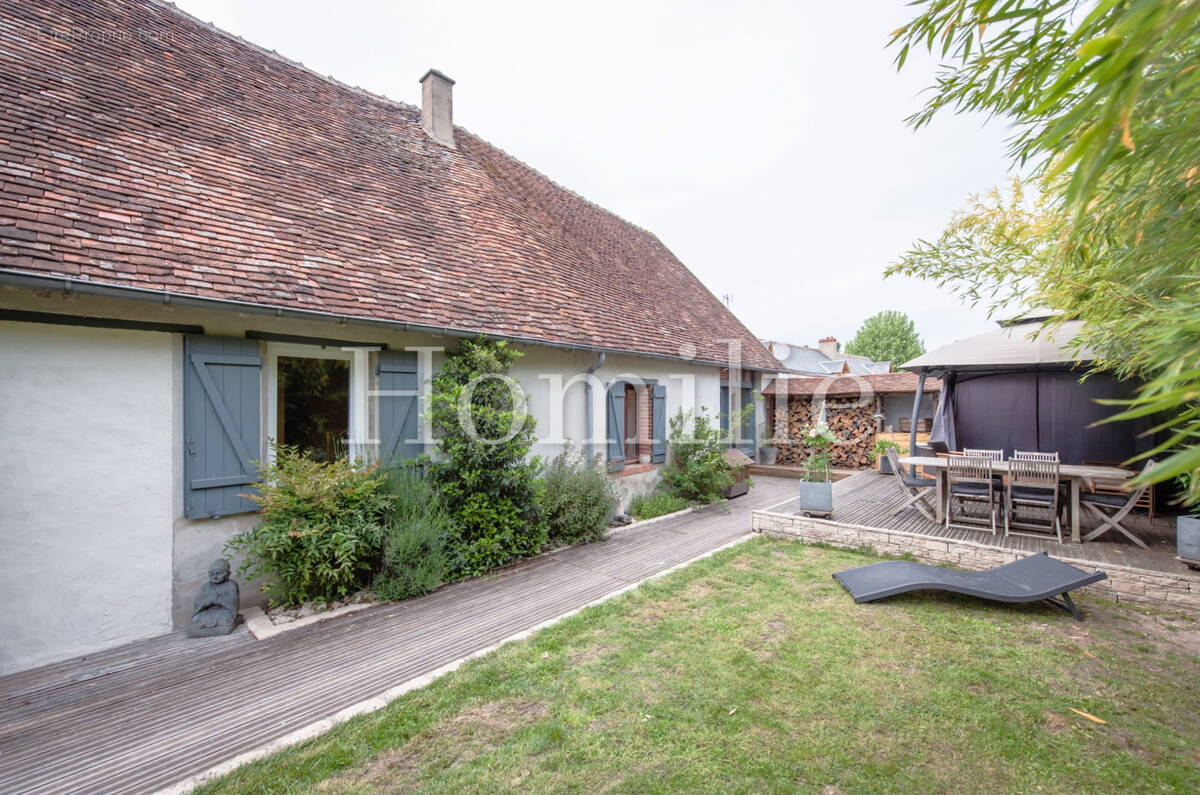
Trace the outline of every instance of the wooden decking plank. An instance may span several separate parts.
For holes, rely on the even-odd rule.
[[[97,693],[94,692],[84,693],[84,697],[84,698],[94,704]],[[120,683],[115,683],[114,687],[119,688],[125,688],[129,686],[127,682],[118,682]],[[199,672],[195,671],[188,670],[181,674],[185,676],[190,676]],[[672,532],[670,528],[664,528],[664,532]],[[84,688],[77,688],[80,693],[84,692]],[[654,542],[639,542],[643,544]],[[597,567],[592,567],[593,570],[599,570],[595,568]],[[628,546],[628,542],[626,542],[626,546]],[[614,587],[618,587],[616,584]],[[480,599],[477,596],[476,599]],[[140,673],[137,674],[140,676]]]
[[[398,637],[376,633],[344,641],[325,632],[310,639],[307,644],[298,648],[292,637],[306,630],[298,630],[263,642],[262,650],[257,656],[264,655],[273,662],[278,677],[290,676],[291,668],[305,663],[304,657],[310,646],[320,648],[320,657],[326,664],[334,667],[351,662],[356,655],[376,651],[381,646],[422,630],[417,627],[397,633]],[[554,582],[524,589],[519,596],[508,601],[507,606],[514,611],[524,611],[528,603],[534,602],[572,585],[573,580],[557,578]],[[469,614],[477,607],[481,606],[481,601],[477,596],[463,601],[460,607],[466,616],[456,624],[443,621],[439,626],[447,633],[469,628],[474,623]],[[223,673],[220,668],[207,667],[184,672],[194,679],[214,673],[219,675]],[[347,623],[336,628],[340,634],[354,627],[353,616],[347,616]],[[621,582],[612,581],[598,585],[607,592],[619,587]],[[230,664],[245,665],[247,660],[243,654],[240,658],[229,660]],[[272,643],[280,640],[291,641],[288,645]],[[324,628],[322,624],[307,629]],[[149,697],[154,693],[141,693]]]
[[[136,743],[140,740],[157,735],[163,723],[169,723],[180,718],[194,718],[199,723],[203,723],[203,718],[211,714],[211,707],[199,702],[182,713],[177,711],[169,715],[164,715],[159,711],[158,694],[154,697],[145,701],[143,706],[150,712],[159,712],[161,721],[140,724],[138,733],[132,735],[128,733],[118,741],[121,745],[131,742]],[[298,705],[303,708],[304,704],[296,704],[294,699],[284,698],[273,703],[268,710],[259,709],[255,717],[260,721],[272,722],[278,720],[283,722]],[[357,694],[357,677],[339,677],[339,699],[350,693]],[[338,662],[328,660],[328,647],[323,647],[321,651],[313,656],[308,662],[319,662],[332,668],[338,668]],[[288,679],[289,671],[284,667],[274,680]],[[261,687],[271,689],[274,684],[283,684],[280,682],[267,681],[259,683]],[[118,763],[123,759],[119,752],[115,757],[109,753],[108,760]],[[108,750],[108,744],[102,741],[97,750]],[[519,622],[520,618],[515,613],[510,618],[512,622]],[[524,608],[528,600],[523,600],[517,609]],[[462,632],[465,637],[478,637],[466,632]],[[395,667],[392,663],[385,662],[383,667]],[[509,626],[501,625],[501,631],[507,631]],[[30,740],[43,739],[31,735]],[[373,673],[370,669],[364,668],[367,674]],[[161,750],[173,750],[169,746]],[[577,595],[569,592],[565,596]],[[368,651],[361,647],[358,651]],[[223,719],[230,717],[223,715]]]
[[[487,578],[455,584],[419,600],[372,608],[258,642],[246,635],[196,641],[173,634],[0,679],[0,791],[142,791],[169,784],[324,717],[418,675],[615,590],[723,544],[749,531],[749,509],[780,502],[794,492],[794,482],[760,476],[750,495],[729,503],[730,512],[710,509],[618,533],[604,543],[560,550]],[[215,692],[222,700],[216,710],[208,698]]]
[[[235,741],[256,735],[261,725],[275,725],[287,732],[311,721],[304,717],[314,710],[326,710],[341,702],[353,703],[379,692],[372,683],[382,668],[394,673],[405,667],[393,661],[385,661],[375,666],[361,666],[355,674],[337,677],[337,692],[320,692],[290,691],[282,687],[289,679],[276,676],[275,681],[260,683],[261,687],[278,695],[277,699],[221,715],[222,722],[252,719],[253,725],[244,726],[224,737],[209,737],[219,748],[227,741]],[[140,724],[136,733],[125,732],[121,737],[103,736],[91,749],[104,753],[107,764],[115,766],[142,757],[150,741],[160,736],[163,727],[182,719],[198,727],[197,732],[205,734],[204,726],[212,715],[211,704],[196,703],[181,713],[163,714],[172,701],[155,698],[146,701],[142,709],[161,718],[151,724]],[[494,642],[528,625],[530,616],[548,618],[557,613],[558,607],[544,604],[541,610],[522,611],[532,600],[525,599],[485,638]],[[440,652],[444,662],[459,657],[475,648],[481,636],[464,627]],[[184,734],[155,744],[154,755],[170,755],[184,750],[195,740],[190,734]],[[607,592],[612,588],[597,588],[595,583],[578,583],[578,588],[559,594],[569,599]],[[338,668],[337,664],[330,663],[323,647],[316,647],[303,658],[308,663]],[[89,779],[89,784],[105,788],[105,778]],[[413,675],[423,669],[417,663]],[[418,655],[407,655],[408,660]]]
[[[1106,564],[1122,565],[1158,571],[1183,572],[1186,568],[1175,559],[1174,526],[1170,517],[1156,516],[1153,520],[1144,515],[1133,514],[1125,523],[1151,547],[1144,551],[1113,532],[1094,542],[1075,544],[1067,540],[1062,544],[1052,537],[1043,538],[1003,534],[1003,525],[999,522],[996,535],[984,530],[948,528],[928,520],[912,509],[892,517],[891,510],[904,500],[893,476],[870,472],[863,472],[834,483],[834,521],[844,523],[912,533],[937,538],[998,546],[1029,554],[1045,551],[1052,555],[1088,561],[1100,567]],[[795,504],[779,507],[778,512],[795,512]]]

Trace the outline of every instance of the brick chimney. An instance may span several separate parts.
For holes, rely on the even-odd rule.
[[[818,340],[818,349],[831,361],[838,352],[838,340],[834,337],[826,337]]]
[[[422,97],[421,120],[424,131],[436,142],[451,148],[455,147],[453,131],[452,102],[452,87],[455,81],[435,69],[430,69],[420,80],[422,87]]]

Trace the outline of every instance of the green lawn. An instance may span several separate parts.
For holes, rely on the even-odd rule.
[[[211,784],[208,791],[496,791],[502,790],[729,791],[1088,791],[1200,790],[1200,708],[1197,622],[1081,598],[1085,624],[1048,605],[1000,606],[948,595],[912,595],[873,605],[856,605],[829,574],[874,558],[851,552],[759,538],[670,575],[466,665],[458,671],[375,712]],[[1095,724],[1072,708],[1108,721]]]

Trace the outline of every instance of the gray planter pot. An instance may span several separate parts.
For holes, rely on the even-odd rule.
[[[748,493],[749,485],[746,481],[742,481],[723,488],[721,491],[722,496],[727,499],[732,499]]]
[[[799,510],[804,513],[823,515],[827,516],[832,515],[833,510],[832,481],[819,482],[801,481],[799,485]]]
[[[779,452],[778,447],[769,446],[760,447],[760,455],[761,463],[765,465],[772,465],[776,464]]]
[[[885,455],[879,457],[879,472],[885,474],[892,474],[893,470],[890,459]]]
[[[1200,563],[1200,515],[1182,515],[1177,518],[1177,553],[1179,557],[1187,561]]]

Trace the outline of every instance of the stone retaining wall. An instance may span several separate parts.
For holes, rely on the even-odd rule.
[[[1028,553],[967,541],[957,541],[904,532],[839,523],[835,521],[755,510],[752,514],[752,530],[771,536],[823,543],[847,549],[871,548],[881,555],[896,556],[910,555],[924,562],[950,565],[969,570],[984,570],[1015,561]],[[1111,564],[1100,566],[1094,562],[1060,557],[1065,562],[1090,570],[1102,568],[1109,578],[1081,590],[1116,601],[1179,611],[1200,615],[1200,575],[1154,571]]]

